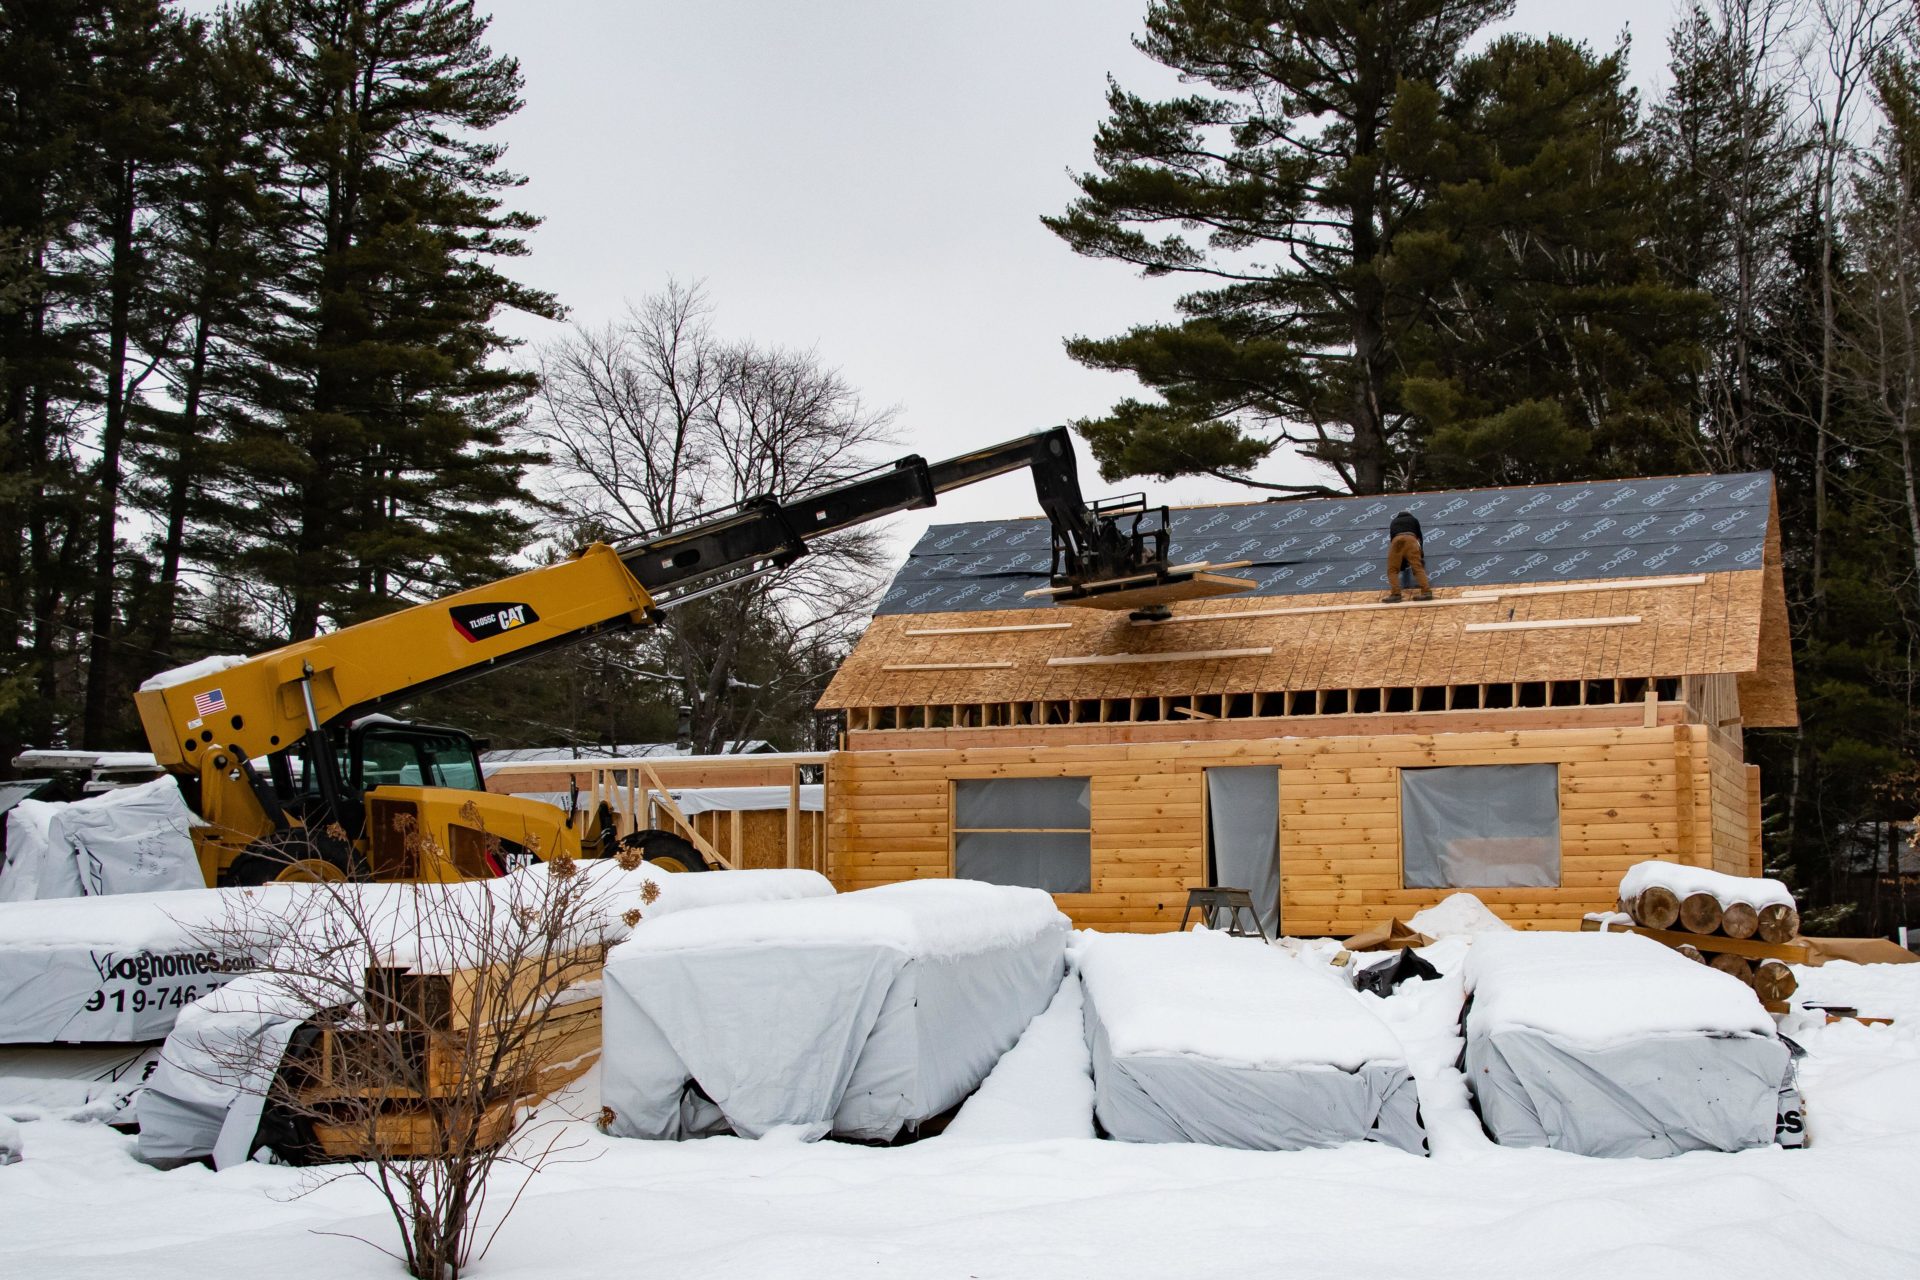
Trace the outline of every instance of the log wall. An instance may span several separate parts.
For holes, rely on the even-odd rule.
[[[951,784],[956,778],[1082,776],[1091,778],[1092,886],[1087,894],[1056,895],[1078,926],[1139,932],[1177,928],[1188,888],[1205,883],[1205,767],[1270,763],[1280,767],[1282,929],[1295,935],[1347,934],[1390,917],[1404,918],[1453,891],[1401,888],[1398,769],[1419,766],[1542,763],[1559,764],[1563,880],[1558,888],[1474,890],[1492,909],[1518,927],[1575,928],[1584,912],[1612,908],[1620,875],[1634,862],[1658,856],[1702,866],[1720,865],[1737,845],[1743,869],[1749,859],[1748,782],[1732,739],[1699,724],[1147,743],[1032,745],[916,750],[858,750],[836,753],[828,769],[826,822],[831,875],[842,890],[951,873]]]

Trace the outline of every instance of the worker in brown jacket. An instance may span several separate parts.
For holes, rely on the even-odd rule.
[[[1402,581],[1403,570],[1409,571],[1418,587],[1417,600],[1432,600],[1433,595],[1424,566],[1422,530],[1418,519],[1406,510],[1395,515],[1390,523],[1387,568],[1390,592],[1382,598],[1385,603],[1403,602]]]

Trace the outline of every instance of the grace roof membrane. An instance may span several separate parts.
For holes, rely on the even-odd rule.
[[[1698,476],[1364,497],[1311,499],[1172,510],[1172,563],[1250,561],[1227,572],[1257,583],[1245,596],[1279,596],[1373,590],[1384,586],[1388,525],[1396,512],[1411,511],[1423,525],[1426,570],[1435,586],[1511,585],[1760,569],[1763,562],[1772,484],[1770,472]],[[1031,518],[934,526],[917,542],[875,611],[881,615],[1047,607],[1052,601],[1024,594],[1048,583],[1051,537],[1047,520]]]

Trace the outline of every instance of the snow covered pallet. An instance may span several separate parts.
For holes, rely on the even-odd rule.
[[[1194,1142],[1256,1150],[1288,1150],[1376,1140],[1417,1154],[1426,1148],[1415,1086],[1397,1037],[1343,981],[1310,968],[1259,941],[1199,932],[1161,935],[1108,935],[1092,940],[1080,962],[1096,1091],[1096,1119],[1109,1137],[1137,1142]]]
[[[603,992],[602,1122],[616,1136],[677,1139],[729,1132],[756,1137],[780,1126],[798,1126],[809,1135],[886,1142],[947,1111],[973,1091],[1032,1018],[1044,1009],[1061,981],[1069,923],[1043,891],[966,881],[921,880],[825,898],[685,913],[642,929],[608,955]]]
[[[1672,949],[1633,933],[1512,933],[1483,935],[1475,939],[1467,960],[1464,1069],[1484,1126],[1497,1143],[1509,1146],[1544,1146],[1586,1155],[1659,1157],[1695,1150],[1732,1151],[1773,1142],[1779,1094],[1789,1066],[1789,1052],[1753,992],[1736,979],[1688,960]]]

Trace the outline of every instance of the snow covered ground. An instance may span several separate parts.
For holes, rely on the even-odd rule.
[[[1896,1018],[1894,1027],[1789,1025],[1809,1051],[1801,1076],[1813,1142],[1807,1150],[1688,1155],[1662,1161],[1606,1160],[1492,1146],[1473,1119],[1455,1062],[1463,938],[1424,949],[1446,976],[1406,985],[1376,1009],[1401,1038],[1418,1082],[1433,1155],[1426,1160],[1374,1145],[1282,1154],[1094,1141],[1089,1136],[1092,1097],[1075,993],[1059,996],[944,1134],[901,1149],[727,1138],[677,1144],[605,1139],[583,1120],[571,1123],[579,1158],[540,1173],[474,1276],[489,1278],[736,1275],[786,1277],[1136,1277],[1403,1272],[1428,1280],[1533,1276],[1692,1280],[1773,1273],[1866,1280],[1920,1275],[1920,993],[1920,967],[1837,964],[1799,972],[1803,996]],[[134,1141],[100,1125],[41,1118],[19,1125],[26,1158],[0,1170],[0,1273],[12,1277],[215,1277],[270,1274],[279,1280],[402,1273],[351,1235],[383,1243],[391,1228],[366,1186],[351,1180],[313,1189],[313,1173],[252,1164],[217,1174],[198,1166],[162,1173],[134,1160]],[[569,1103],[582,1116],[598,1107],[591,1075]]]

